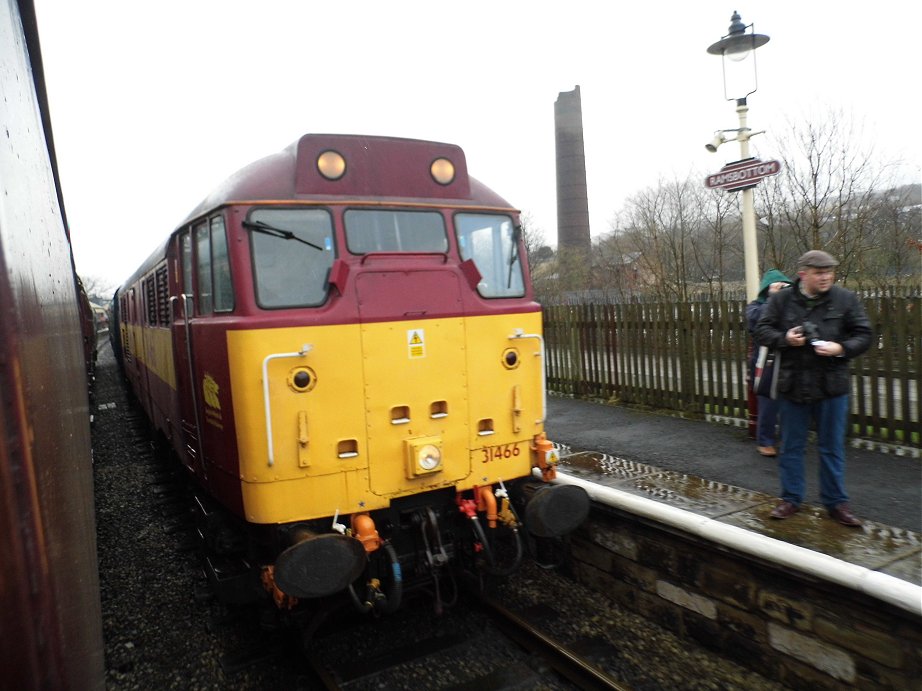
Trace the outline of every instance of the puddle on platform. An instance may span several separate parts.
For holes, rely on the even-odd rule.
[[[886,573],[922,586],[922,534],[868,521],[860,528],[846,527],[829,518],[822,506],[804,505],[799,513],[785,520],[770,519],[769,514],[778,501],[775,497],[761,493],[596,452],[581,452],[563,456],[560,463],[561,471],[593,482],[675,507],[837,558],[843,561]]]
[[[700,477],[666,471],[660,471],[650,475],[635,479],[628,483],[620,483],[619,489],[645,496],[676,507],[715,518],[758,505],[770,500],[767,495],[718,482],[705,480]]]
[[[798,514],[783,520],[770,519],[769,513],[773,507],[774,503],[751,510],[742,511],[723,518],[721,521],[829,555],[847,562],[875,570],[880,569],[891,563],[917,555],[922,549],[922,535],[914,532],[880,524],[865,520],[864,525],[858,528],[844,526],[828,517],[824,507],[804,505]]]
[[[607,486],[713,518],[754,506],[770,500],[768,495],[682,473],[664,470],[656,467],[596,452],[584,452],[561,458],[561,470]]]
[[[596,479],[600,476],[607,479],[613,478],[618,479],[632,478],[646,475],[659,470],[653,466],[624,459],[597,452],[580,452],[562,457],[560,463],[561,470],[580,476],[585,476],[589,475]]]

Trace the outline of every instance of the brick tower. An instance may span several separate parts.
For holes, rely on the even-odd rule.
[[[572,92],[560,92],[555,105],[555,125],[557,192],[558,239],[558,251],[563,255],[588,260],[591,246],[581,104],[580,89],[578,84]]]

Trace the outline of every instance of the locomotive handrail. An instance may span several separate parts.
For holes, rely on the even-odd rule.
[[[538,355],[541,359],[541,376],[542,408],[541,418],[537,422],[542,424],[546,421],[547,399],[546,374],[545,367],[545,344],[542,334],[527,334],[521,329],[516,329],[512,335],[508,336],[508,340],[515,340],[529,338],[538,339],[540,348]]]
[[[195,457],[199,464],[203,479],[207,480],[208,475],[205,460],[203,444],[201,414],[198,403],[197,388],[194,383],[196,379],[192,343],[192,336],[189,306],[194,299],[192,294],[181,293],[179,301],[175,302],[171,301],[171,305],[175,306],[178,302],[182,302],[183,318],[183,329],[185,337],[186,360],[190,385],[189,387],[191,395],[196,436]],[[172,316],[175,321],[175,312]]]
[[[312,345],[308,344],[304,344],[300,351],[294,352],[270,354],[264,358],[262,368],[263,382],[264,404],[267,436],[268,454],[268,466],[272,467],[274,463],[271,410],[269,394],[268,364],[270,360],[287,358],[302,357],[306,355],[312,349]]]

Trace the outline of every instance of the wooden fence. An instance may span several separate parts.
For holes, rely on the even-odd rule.
[[[681,303],[642,302],[544,305],[548,390],[565,394],[673,410],[692,415],[714,415],[746,419],[748,403],[746,364],[749,339],[742,300],[706,300]],[[901,295],[861,294],[875,334],[875,342],[867,353],[852,362],[851,436],[919,448],[922,443],[922,425],[920,421],[919,379],[922,372],[922,297],[914,293]]]

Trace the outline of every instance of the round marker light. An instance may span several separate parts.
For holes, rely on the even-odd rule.
[[[329,180],[334,181],[340,179],[344,174],[346,170],[346,163],[344,157],[338,152],[331,150],[326,150],[318,156],[316,164],[318,170],[323,177]]]
[[[310,391],[316,386],[316,375],[310,368],[304,367],[299,367],[290,371],[287,380],[288,386],[297,393],[301,393]]]
[[[420,449],[418,458],[418,462],[421,469],[428,472],[437,468],[441,463],[441,451],[436,445],[427,444]]]
[[[517,349],[507,349],[503,354],[503,364],[508,369],[515,369],[519,364],[519,357]]]
[[[441,185],[448,185],[455,179],[455,168],[452,162],[445,158],[437,158],[432,163],[430,167],[430,172],[434,180]]]

